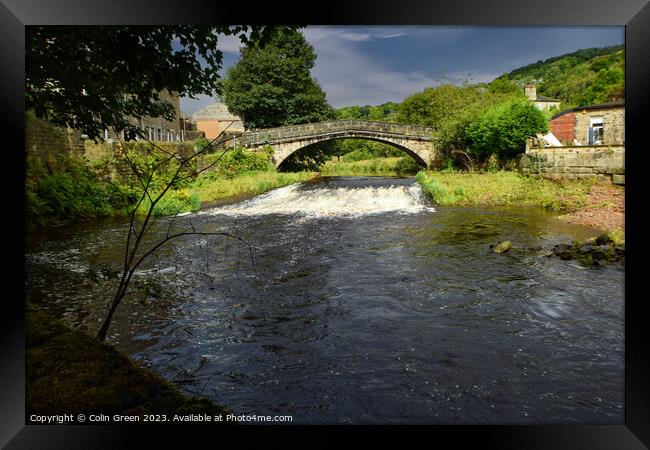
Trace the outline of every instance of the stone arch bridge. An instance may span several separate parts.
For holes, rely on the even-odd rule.
[[[435,158],[435,151],[432,140],[433,128],[413,125],[356,120],[338,120],[266,129],[261,129],[245,132],[236,138],[236,143],[240,144],[253,151],[260,151],[267,145],[271,145],[274,149],[273,159],[277,168],[291,154],[309,145],[325,141],[337,139],[367,139],[385,143],[404,151],[411,156],[421,165],[427,168]]]

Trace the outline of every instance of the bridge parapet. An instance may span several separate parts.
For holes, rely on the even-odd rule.
[[[346,131],[361,131],[399,135],[403,137],[421,140],[431,140],[431,136],[434,130],[433,128],[416,125],[408,125],[395,123],[355,120],[338,120],[273,128],[250,131],[239,136],[238,141],[244,145],[258,145],[294,139],[303,139],[311,136]]]

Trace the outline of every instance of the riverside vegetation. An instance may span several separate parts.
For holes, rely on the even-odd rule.
[[[141,188],[133,176],[121,176],[116,171],[120,157],[118,151],[114,156],[91,162],[84,158],[67,154],[59,155],[55,160],[46,160],[30,155],[27,159],[26,182],[26,217],[29,224],[44,224],[97,217],[126,215],[127,209],[137,201]],[[186,180],[167,193],[154,210],[155,215],[168,215],[199,210],[203,202],[213,202],[237,196],[260,194],[274,188],[309,179],[317,175],[313,172],[278,173],[271,162],[269,153],[254,153],[238,148],[226,152],[222,155],[222,151],[205,155],[203,162],[204,166],[214,165],[194,178]],[[136,166],[151,167],[166,153],[150,146],[139,146],[138,151],[129,152]],[[153,192],[164,185],[166,173],[152,180]]]

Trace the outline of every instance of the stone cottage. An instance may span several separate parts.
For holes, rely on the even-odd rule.
[[[549,123],[551,131],[559,140],[567,145],[616,145],[625,143],[625,118],[624,99],[601,104],[578,107],[559,112],[552,117]]]
[[[562,100],[555,99],[537,94],[536,89],[536,83],[527,83],[524,87],[524,91],[526,96],[529,100],[533,101],[536,107],[542,111],[551,109],[555,107],[559,108]]]

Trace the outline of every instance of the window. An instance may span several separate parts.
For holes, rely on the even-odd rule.
[[[591,117],[590,120],[590,126],[588,130],[588,141],[589,145],[602,145],[604,142],[604,123],[602,117]]]

